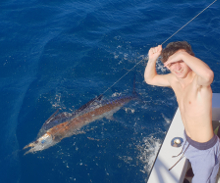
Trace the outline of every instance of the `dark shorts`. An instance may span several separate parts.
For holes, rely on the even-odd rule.
[[[185,134],[185,142],[183,146],[183,148],[184,156],[190,161],[194,176],[192,180],[192,183],[215,183],[217,174],[219,169],[220,155],[220,140],[215,134],[212,139],[207,142],[203,143],[200,143],[193,140]]]

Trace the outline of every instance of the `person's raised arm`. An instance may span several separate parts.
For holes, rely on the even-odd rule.
[[[145,69],[144,78],[147,84],[161,86],[170,86],[170,84],[168,80],[169,74],[167,75],[158,75],[156,69],[156,62],[161,53],[162,49],[162,45],[160,45],[156,47],[150,49],[148,53],[148,61],[147,65]]]
[[[165,63],[164,66],[168,66],[170,63],[174,63],[174,62],[182,60],[183,61],[189,66],[192,71],[196,73],[197,77],[197,84],[200,85],[205,86],[209,86],[212,82],[214,77],[214,73],[213,72],[208,65],[201,60],[191,55],[190,54],[183,50],[183,51],[178,52],[171,56],[169,58]]]

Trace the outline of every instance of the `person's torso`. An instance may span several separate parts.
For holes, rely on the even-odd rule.
[[[210,86],[206,87],[202,86],[198,86],[195,75],[187,85],[183,87],[178,81],[174,79],[171,83],[171,87],[172,87],[175,93],[181,114],[182,119],[186,132],[188,135],[190,137],[194,140],[200,142],[205,142],[209,140],[213,137],[212,120],[212,91]]]

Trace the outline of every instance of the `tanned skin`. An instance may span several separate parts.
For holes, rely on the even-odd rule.
[[[208,65],[201,60],[189,54],[183,49],[179,50],[169,57],[167,61],[163,65],[170,70],[170,74],[161,75],[157,74],[156,69],[156,62],[161,53],[162,49],[161,45],[150,49],[148,53],[149,60],[145,70],[144,77],[147,84],[166,87],[171,87],[175,93],[184,127],[187,134],[191,139],[200,143],[209,141],[214,135],[212,124],[212,90],[210,86],[213,80],[214,76],[213,72]]]

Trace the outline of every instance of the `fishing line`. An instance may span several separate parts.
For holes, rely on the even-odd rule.
[[[214,1],[201,11],[195,16],[185,24],[181,27],[169,37],[160,45],[162,45],[172,38],[175,35],[190,23],[201,14],[217,1],[218,0],[214,0]],[[115,85],[123,78],[131,71],[136,67],[142,62],[146,60],[146,61],[148,60],[148,56],[146,57],[145,58],[141,60],[137,63],[123,75],[115,82],[109,87],[100,95],[103,95],[104,94],[109,90]],[[91,106],[96,100],[97,99],[99,98],[97,97],[96,97],[93,102],[90,103]],[[69,124],[71,122],[68,122],[63,128]],[[59,132],[61,129],[57,131],[54,135],[58,133],[59,133]]]
[[[190,23],[201,14],[206,10],[218,0],[216,0],[214,1],[204,9],[200,12],[194,17],[180,28],[173,34],[164,41],[161,45],[162,45],[168,41],[170,39],[176,34]]]

